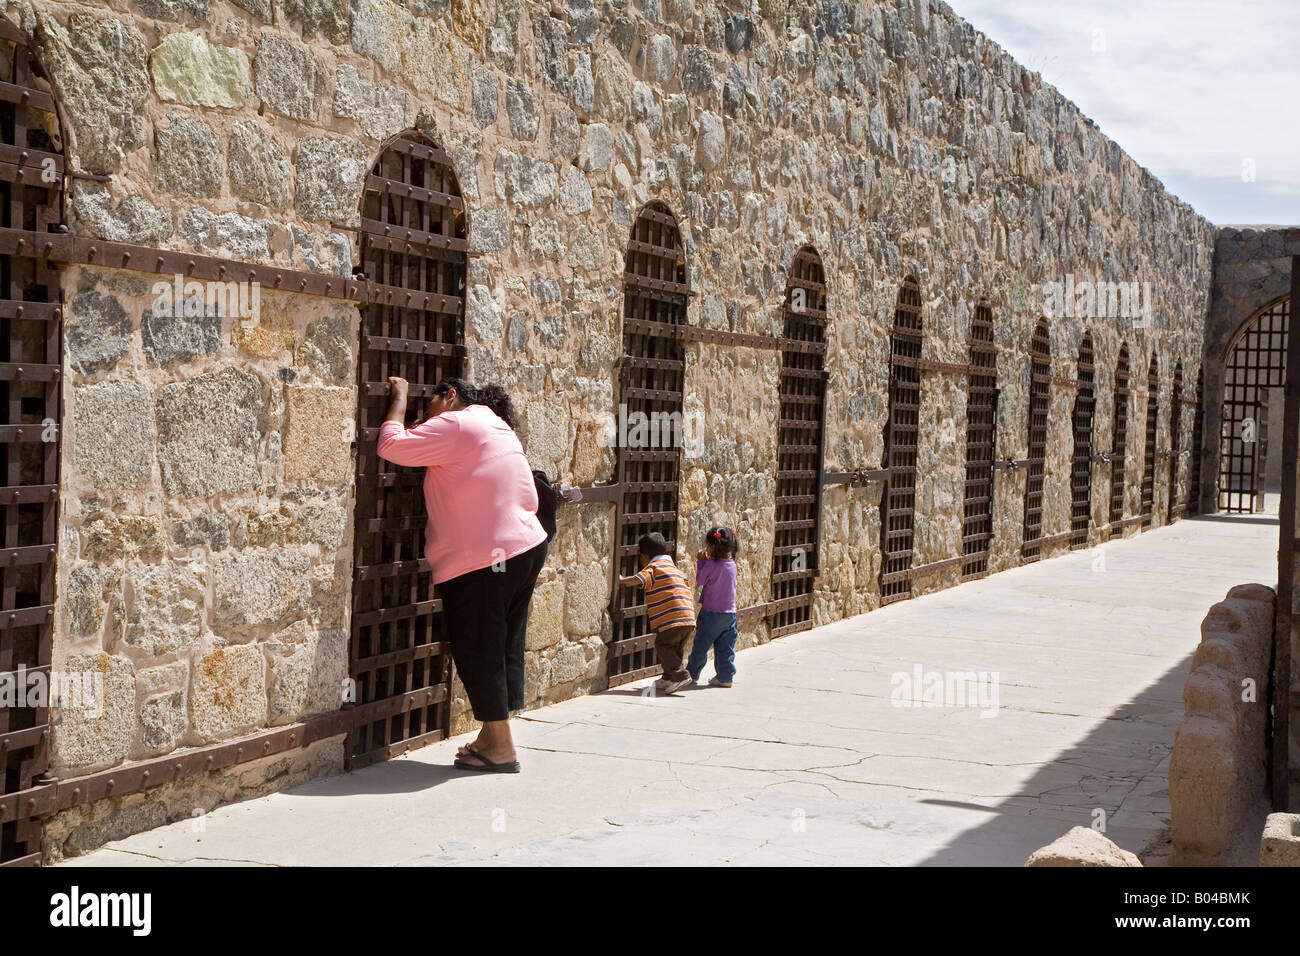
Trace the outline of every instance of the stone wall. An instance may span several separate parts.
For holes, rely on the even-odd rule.
[[[341,706],[347,672],[347,608],[350,561],[352,464],[348,443],[356,404],[353,363],[358,336],[353,306],[270,292],[264,293],[258,325],[245,328],[241,318],[217,315],[195,290],[183,309],[159,308],[160,288],[139,274],[74,267],[64,273],[67,308],[60,567],[60,625],[54,647],[54,668],[72,673],[100,671],[105,684],[102,710],[65,708],[53,741],[58,771],[89,771],[294,721]]]
[[[1251,851],[1267,809],[1267,754],[1270,714],[1268,695],[1276,594],[1263,584],[1247,584],[1231,588],[1224,600],[1213,606],[1202,623],[1202,635],[1183,691],[1185,713],[1176,735],[1168,769],[1174,866],[1235,865],[1243,843]]]
[[[826,468],[879,468],[887,406],[889,332],[900,281],[912,273],[922,286],[925,358],[963,364],[974,304],[986,298],[995,317],[1000,389],[998,458],[1027,455],[1028,342],[1048,284],[1076,277],[1151,283],[1151,318],[1053,318],[1052,374],[1072,380],[1080,337],[1090,327],[1097,355],[1096,447],[1109,448],[1114,361],[1124,340],[1132,353],[1128,514],[1137,514],[1149,353],[1161,355],[1161,449],[1169,446],[1169,385],[1176,360],[1194,382],[1210,279],[1211,229],[1061,96],[940,3],[801,0],[714,3],[683,0],[123,0],[111,9],[55,0],[8,2],[8,14],[36,37],[67,115],[71,168],[106,178],[73,180],[68,219],[77,233],[348,276],[358,258],[357,211],[364,176],[386,138],[414,125],[452,156],[468,209],[471,248],[466,335],[472,378],[505,383],[522,411],[521,435],[532,463],[574,486],[610,477],[615,454],[599,442],[600,422],[616,410],[623,254],[637,208],[658,197],[679,216],[692,289],[690,324],[780,335],[786,273],[794,251],[811,242],[823,258],[829,295]],[[87,267],[66,272],[68,378],[57,660],[108,674],[114,715],[96,728],[60,726],[60,772],[89,769],[329,709],[328,692],[345,666],[352,464],[338,430],[355,405],[356,309],[317,298],[267,294],[256,326],[225,313],[160,324],[148,305],[154,276]],[[706,414],[703,448],[685,461],[681,497],[684,558],[714,520],[740,530],[742,604],[769,599],[779,355],[773,351],[688,345],[685,406]],[[602,688],[609,594],[612,507],[568,504],[534,603],[527,657],[529,706]],[[961,553],[965,378],[927,371],[923,385],[916,564]],[[823,623],[879,606],[879,485],[827,489],[815,621]],[[1072,388],[1052,385],[1044,535],[1069,529]],[[1024,474],[998,474],[991,571],[1019,564]],[[1100,541],[1110,480],[1099,465],[1092,488]],[[768,639],[762,623],[745,627],[743,644]],[[955,570],[922,583],[921,590],[955,584]]]

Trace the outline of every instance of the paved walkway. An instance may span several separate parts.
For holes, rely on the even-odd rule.
[[[1191,519],[1091,552],[1076,552],[741,652],[738,683],[730,690],[695,688],[673,698],[645,699],[635,685],[530,712],[516,724],[524,772],[517,776],[482,776],[449,770],[451,754],[467,737],[434,745],[401,759],[213,811],[200,835],[184,821],[123,840],[63,865],[351,864],[355,865],[524,864],[762,864],[1021,865],[1030,852],[1103,810],[1111,839],[1136,852],[1164,826],[1168,816],[1167,763],[1181,708],[1182,685],[1205,610],[1236,583],[1274,581],[1277,524],[1256,519]],[[894,674],[912,674],[920,672],[997,672],[998,710],[987,717],[976,707],[893,707]]]

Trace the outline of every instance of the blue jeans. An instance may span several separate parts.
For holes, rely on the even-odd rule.
[[[709,650],[713,649],[716,677],[723,683],[731,683],[735,675],[735,647],[738,635],[737,613],[699,610],[694,641],[687,668],[692,679],[698,681],[706,663]]]

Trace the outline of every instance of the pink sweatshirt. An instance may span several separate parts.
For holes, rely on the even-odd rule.
[[[486,405],[473,405],[461,410],[446,412],[408,430],[395,422],[382,423],[377,448],[380,457],[397,465],[426,468],[423,486],[428,518],[425,551],[436,584],[526,552],[544,541],[547,536],[536,516],[538,501],[531,469],[514,431]]]

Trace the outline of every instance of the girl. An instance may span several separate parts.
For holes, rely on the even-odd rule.
[[[709,682],[710,687],[731,688],[735,673],[735,647],[738,634],[738,624],[735,603],[737,572],[734,560],[738,547],[736,535],[726,527],[714,526],[707,534],[705,547],[696,556],[696,581],[701,586],[700,608],[693,647],[687,668],[692,681],[698,682],[712,647],[714,653],[715,675]]]

